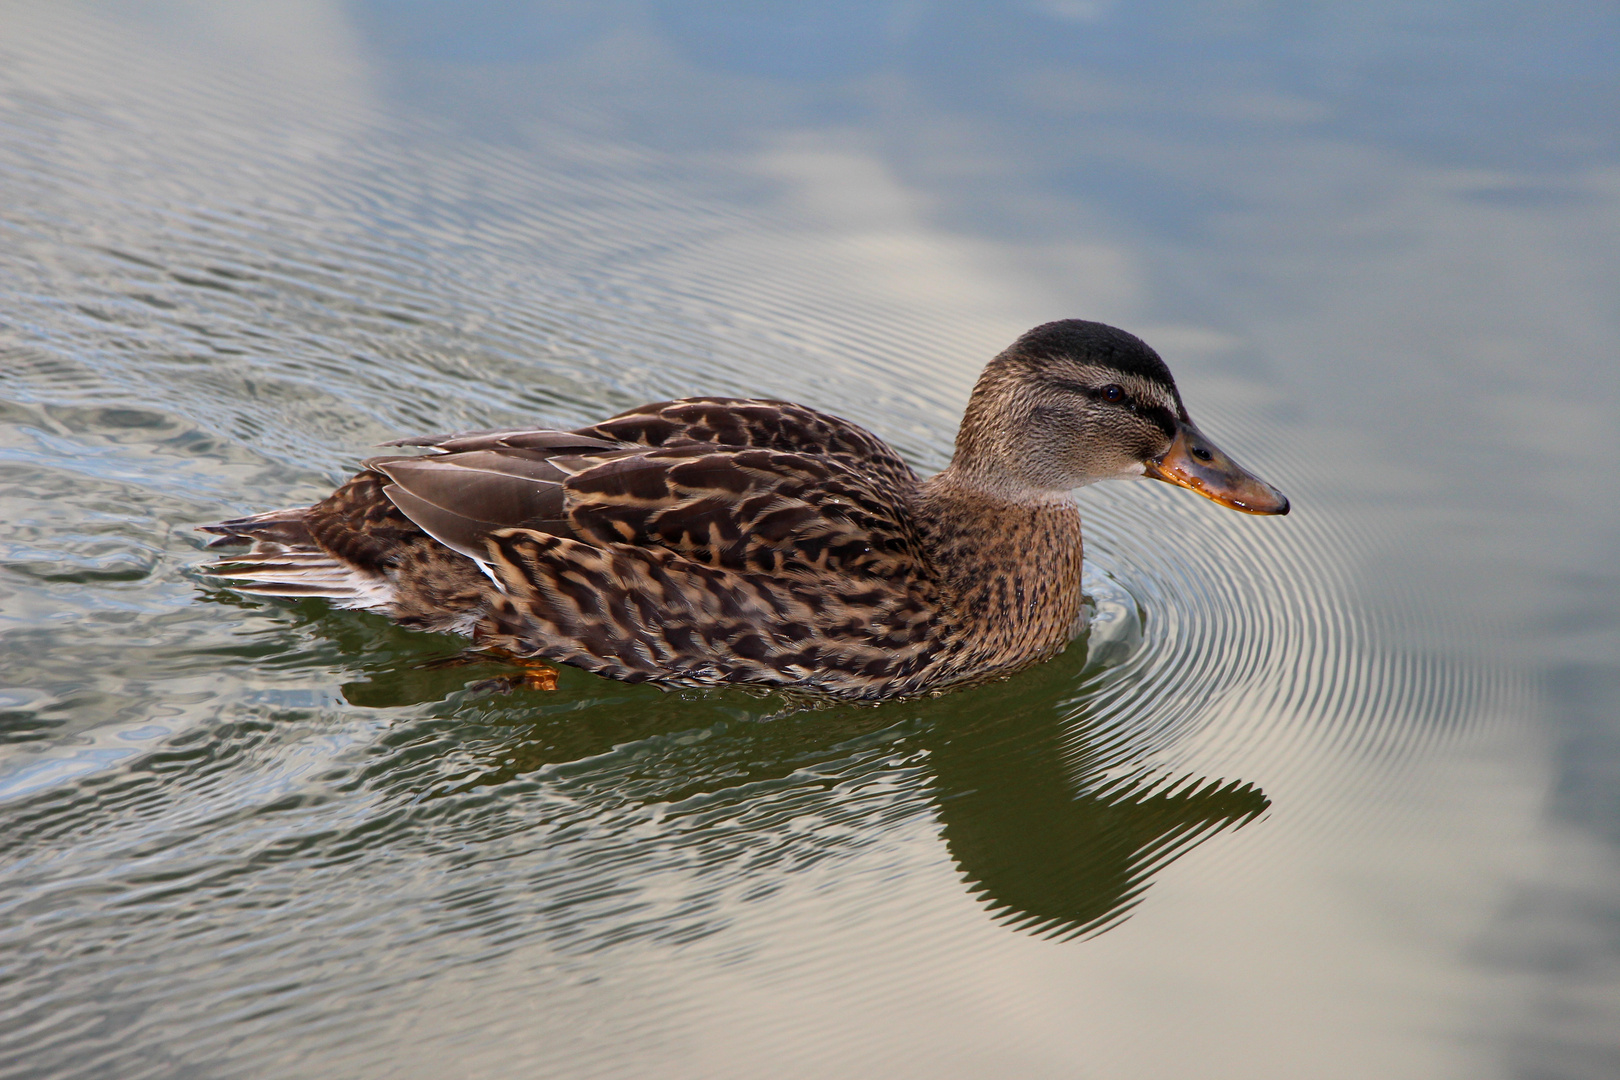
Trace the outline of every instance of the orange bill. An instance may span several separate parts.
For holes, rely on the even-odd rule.
[[[1290,507],[1289,500],[1280,492],[1240,466],[1210,441],[1191,422],[1182,422],[1170,447],[1159,459],[1147,463],[1144,475],[1190,489],[1224,506],[1250,514],[1275,515],[1288,514]]]

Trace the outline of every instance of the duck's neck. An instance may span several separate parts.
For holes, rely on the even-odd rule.
[[[1048,657],[1064,647],[1076,631],[1081,609],[1082,528],[1078,509],[1067,493],[1040,491],[1013,485],[989,485],[953,464],[918,488],[917,519],[926,545],[954,607],[984,657],[993,664],[1004,653],[1009,667]]]

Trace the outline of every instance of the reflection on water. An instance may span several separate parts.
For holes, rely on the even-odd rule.
[[[366,772],[367,783],[411,790],[426,798],[453,796],[535,775],[580,777],[613,761],[642,763],[631,771],[612,770],[611,801],[661,804],[660,819],[667,823],[723,800],[816,773],[875,736],[911,757],[919,753],[947,849],[971,887],[1003,923],[1043,936],[1065,938],[1106,929],[1130,913],[1155,872],[1222,829],[1247,823],[1268,809],[1269,801],[1253,784],[1155,776],[1140,765],[1141,748],[1095,725],[1090,694],[1106,671],[1095,663],[1076,671],[1088,651],[1085,641],[1029,677],[915,706],[897,728],[894,708],[817,709],[810,717],[734,718],[693,733],[691,704],[636,689],[617,696],[594,686],[588,701],[568,691],[550,708],[544,694],[483,709],[490,736],[480,739],[467,722],[465,686],[484,691],[494,679],[468,681],[466,670],[423,664],[378,666],[342,690],[349,703],[378,708],[454,699],[450,725],[403,729],[384,742],[400,749]],[[671,743],[694,748],[671,768]],[[662,759],[655,773],[644,768],[652,758]],[[1136,709],[1150,708],[1149,698],[1137,697]]]
[[[1084,697],[1057,714],[1024,706],[1005,691],[1000,700],[976,703],[982,711],[972,722],[941,726],[923,738],[935,776],[933,789],[947,847],[966,879],[1001,921],[1029,932],[1064,939],[1109,928],[1133,909],[1154,873],[1221,829],[1243,825],[1267,810],[1270,801],[1250,783],[1152,775],[1090,721]]]
[[[1615,450],[1613,159],[1608,12],[1526,22],[1506,10],[1272,14],[1237,5],[824,5],[810,16],[655,3],[601,7],[305,5],[9,8],[0,22],[0,785],[0,1075],[1304,1076],[1338,1062],[1350,1076],[1613,1076],[1620,993],[1613,762],[1616,510],[1602,462]],[[925,472],[942,465],[972,376],[1020,330],[1059,315],[1116,321],[1160,347],[1210,434],[1298,498],[1284,528],[1240,519],[1158,485],[1103,485],[1082,493],[1094,630],[1082,647],[1011,680],[923,702],[800,711],[746,693],[668,694],[564,671],[557,692],[489,692],[499,665],[443,666],[464,644],[313,605],[253,604],[194,582],[198,523],[320,496],[378,441],[403,434],[540,422],[571,426],[640,402],[696,392],[794,397],[879,430]]]
[[[1251,821],[1271,804],[1251,783],[1152,778],[1137,774],[1111,780],[1098,773],[1082,774],[1078,794],[1060,753],[1064,740],[1055,725],[1031,732],[1009,732],[1003,724],[984,723],[978,729],[944,736],[929,758],[937,773],[938,807],[950,853],[969,882],[1002,921],[1030,932],[1062,938],[1107,929],[1135,907],[1154,873],[1219,830]],[[1014,751],[1005,747],[1010,737],[1020,743]],[[1097,748],[1083,744],[1078,749],[1094,755]],[[988,752],[1000,743],[1002,754]]]

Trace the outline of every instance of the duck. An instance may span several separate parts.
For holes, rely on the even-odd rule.
[[[1087,628],[1082,593],[1082,520],[1072,492],[1102,479],[1149,478],[1186,488],[1232,510],[1258,515],[1288,514],[1289,499],[1221,452],[1192,422],[1165,361],[1137,336],[1103,323],[1068,318],[1033,328],[988,362],[971,393],[948,466],[925,480],[882,438],[835,415],[783,400],[699,396],[648,404],[578,429],[515,428],[395,440],[382,446],[418,450],[365,459],[358,473],[322,501],[198,527],[214,536],[208,546],[251,545],[200,568],[204,576],[244,595],[324,598],[337,607],[379,612],[412,629],[467,635],[475,650],[521,662],[566,664],[614,679],[679,688],[743,686],[856,702],[931,695],[1001,678],[1056,656]]]

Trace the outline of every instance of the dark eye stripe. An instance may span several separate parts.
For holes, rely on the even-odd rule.
[[[1168,437],[1174,437],[1178,424],[1175,414],[1165,407],[1138,403],[1127,395],[1123,400],[1109,403],[1105,392],[1117,384],[1113,384],[1100,388],[1094,388],[1078,383],[1062,380],[1053,380],[1053,385],[1092,400],[1110,404],[1129,410],[1137,416],[1154,424]]]
[[[1174,438],[1178,425],[1175,415],[1167,408],[1160,406],[1137,408],[1138,414],[1155,423],[1167,437]]]

